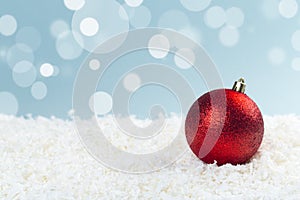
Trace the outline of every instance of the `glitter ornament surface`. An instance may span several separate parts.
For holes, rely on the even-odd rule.
[[[187,116],[185,125],[186,137],[189,145],[194,154],[206,163],[214,163],[216,160],[218,165],[221,165],[229,163],[236,165],[237,164],[243,164],[249,161],[251,158],[257,151],[262,141],[264,132],[264,123],[262,115],[256,103],[243,93],[227,89],[219,89],[205,94],[198,99],[191,107]],[[212,113],[222,112],[225,108],[221,109],[223,105],[226,105],[226,115],[223,120]],[[211,151],[204,155],[200,154],[202,148],[211,148]],[[213,105],[211,101],[211,97],[218,99]],[[222,97],[225,91],[226,103],[224,104]],[[222,130],[220,134],[213,130]],[[216,142],[211,142],[215,139]]]

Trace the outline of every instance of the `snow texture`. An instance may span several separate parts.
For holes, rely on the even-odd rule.
[[[40,117],[35,119],[29,118],[18,118],[11,116],[0,115],[0,199],[171,199],[179,200],[188,199],[300,199],[300,158],[300,117],[294,116],[285,116],[265,117],[265,136],[261,147],[249,164],[235,166],[229,165],[219,166],[204,164],[189,151],[175,163],[168,167],[152,173],[135,175],[120,172],[104,167],[91,157],[83,147],[72,121],[65,121],[54,118],[48,119]],[[177,122],[173,120],[175,126]]]

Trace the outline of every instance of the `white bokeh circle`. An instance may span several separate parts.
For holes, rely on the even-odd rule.
[[[0,33],[5,36],[10,36],[14,34],[16,32],[17,28],[17,22],[14,16],[10,15],[4,15],[0,17]]]
[[[286,18],[290,19],[288,18],[292,18],[297,15],[298,9],[298,4],[296,0],[281,0],[278,6],[279,12],[282,17]]]
[[[50,29],[52,36],[56,38],[61,34],[64,32],[66,32],[70,30],[70,28],[68,24],[68,23],[63,20],[57,20],[55,21],[51,24]]]
[[[150,24],[152,15],[151,16],[151,12],[147,7],[143,6],[138,6],[140,7],[135,8],[134,13],[132,17],[129,16],[130,23],[133,27],[137,28],[141,28],[146,27]]]
[[[44,83],[39,81],[40,82],[36,82],[32,85],[31,90],[31,94],[36,100],[40,100],[44,99],[47,95],[47,91],[48,91],[47,87]]]
[[[232,47],[236,45],[239,41],[240,35],[238,29],[235,28],[231,26],[226,26],[222,28],[219,33],[219,39],[222,44],[227,47]]]
[[[118,34],[129,30],[129,19],[125,17],[124,18],[120,17],[120,13],[125,16],[127,15],[124,9],[117,1],[95,0],[88,0],[82,8],[74,13],[72,20],[72,30],[80,34],[75,34],[74,37],[78,44],[84,49],[90,52],[101,53],[108,53],[118,48],[125,41],[126,37],[120,37],[114,45],[109,45],[104,48],[100,49],[95,49],[109,39]],[[88,20],[87,23],[83,23],[86,18],[91,18],[95,20]],[[97,31],[97,26],[95,21],[98,23],[98,31]],[[92,24],[90,28],[88,24]],[[87,26],[84,25],[87,24]]]
[[[92,59],[91,61],[90,59],[89,65],[90,69],[94,70],[98,70],[100,68],[101,64],[99,60],[97,59]]]
[[[53,65],[52,65],[49,63],[45,63],[41,65],[40,70],[40,74],[45,77],[49,77],[53,75],[54,73],[54,69]]]
[[[64,3],[67,8],[71,10],[77,10],[81,9],[84,5],[85,4],[85,0],[64,0]]]
[[[99,24],[97,20],[93,18],[89,17],[84,19],[83,19],[80,24],[80,29],[82,34],[89,37],[92,36],[96,35],[99,30]]]
[[[37,73],[35,67],[31,62],[27,61],[24,60],[17,63],[13,68],[13,72],[12,74],[14,82],[20,87],[28,87],[32,85],[36,79],[37,77]]]
[[[211,1],[212,0],[180,0],[181,3],[187,10],[196,12],[201,11],[205,9],[210,5]]]
[[[273,47],[275,48],[270,49],[268,53],[268,57],[269,61],[272,65],[281,65],[286,59],[286,53],[283,49],[278,47]]]
[[[16,35],[16,43],[20,43],[25,44],[30,47],[32,48],[30,49],[36,50],[40,47],[42,39],[41,36],[40,32],[34,27],[24,27],[21,29],[19,29]]]
[[[243,12],[240,8],[236,7],[232,7],[226,10],[226,23],[228,26],[232,26],[237,28],[242,26],[244,23],[244,19],[245,17]]]
[[[298,30],[294,32],[291,38],[292,47],[297,51],[300,51],[300,30]]]
[[[293,59],[292,62],[292,68],[297,71],[300,71],[300,57],[297,57]]]
[[[157,35],[152,36],[150,40],[149,41],[148,46],[148,50],[149,52],[154,58],[161,59],[167,56],[170,48],[170,43],[167,37],[161,34],[157,34]]]
[[[82,47],[78,44],[74,38],[74,36],[78,36],[77,37],[78,42],[81,38],[79,34],[75,32],[68,31],[59,35],[59,36],[56,41],[56,49],[60,57],[66,60],[72,60],[77,58],[81,55],[83,51]]]
[[[208,9],[205,14],[204,20],[207,26],[215,29],[219,28],[224,25],[224,24],[226,21],[226,15],[225,11],[222,7],[218,6],[215,6]]]
[[[182,48],[177,51],[174,56],[174,61],[176,65],[177,66],[182,69],[187,69],[193,66],[195,61],[196,57],[192,49],[188,48]],[[189,62],[184,59],[181,56],[184,56],[186,58],[188,58]],[[182,55],[180,56],[178,55]]]
[[[143,2],[143,0],[125,0],[125,2],[128,6],[132,7],[136,7],[140,6]]]
[[[4,91],[1,91],[0,94],[0,112],[1,114],[12,115],[16,115],[18,111],[19,106],[17,98],[12,93]]]
[[[279,12],[278,7],[279,0],[264,0],[260,2],[262,3],[261,8],[262,14],[268,19],[275,19],[279,17],[280,16]]]
[[[92,112],[93,112],[97,115],[104,115],[108,113],[112,110],[113,102],[111,95],[107,93],[102,91],[98,91],[91,96],[89,100],[89,106]]]
[[[141,85],[141,81],[140,77],[136,74],[135,73],[131,73],[127,75],[126,75],[124,79],[123,80],[123,84],[125,89],[131,92],[132,92],[138,89]]]
[[[0,60],[4,60],[6,57],[7,51],[4,47],[3,49],[0,49]]]
[[[15,64],[21,61],[26,60],[32,63],[34,61],[34,57],[33,50],[28,46],[24,44],[18,43],[8,49],[6,56],[6,60],[9,66],[12,68],[16,65]]]

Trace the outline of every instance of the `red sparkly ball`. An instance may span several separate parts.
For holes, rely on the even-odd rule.
[[[228,163],[235,165],[238,164],[243,164],[249,161],[252,156],[256,153],[262,141],[264,132],[264,123],[262,115],[256,103],[243,93],[227,89],[220,89],[207,93],[202,96],[193,104],[188,113],[185,124],[186,137],[189,145],[194,154],[206,163],[213,163],[217,160],[217,165],[222,165]]]

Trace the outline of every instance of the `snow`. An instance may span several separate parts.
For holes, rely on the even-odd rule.
[[[265,117],[265,136],[261,147],[249,164],[236,166],[226,165],[219,167],[213,164],[209,165],[202,163],[189,150],[175,163],[168,167],[152,173],[142,174],[127,174],[104,167],[94,159],[84,148],[75,129],[73,122],[53,118],[49,119],[41,117],[35,118],[17,118],[12,116],[0,115],[0,199],[179,199],[293,199],[300,199],[300,160],[300,117],[292,115],[284,116]],[[105,126],[110,126],[107,122]]]

